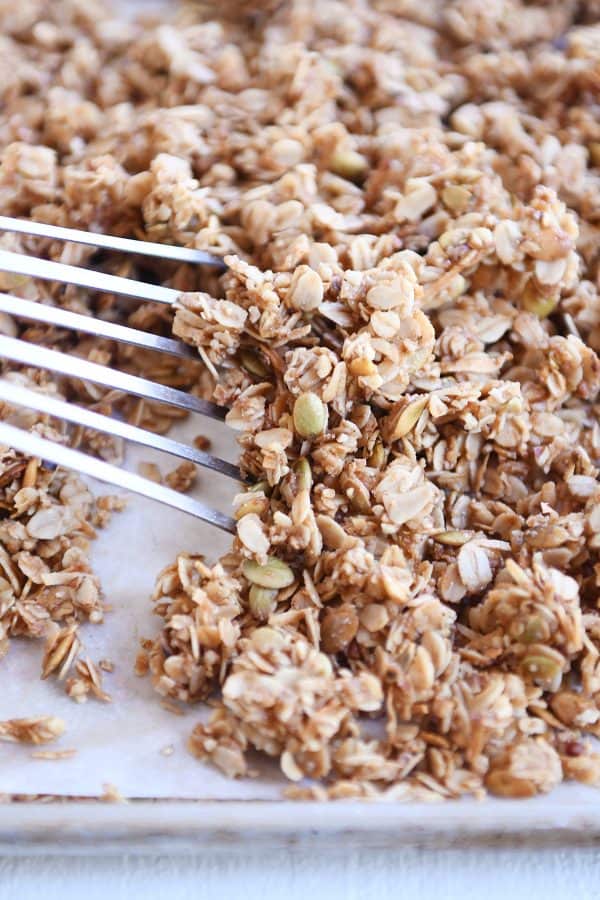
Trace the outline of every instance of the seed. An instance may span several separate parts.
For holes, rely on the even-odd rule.
[[[325,428],[327,419],[327,408],[316,394],[308,392],[301,395],[296,399],[293,410],[293,419],[295,430],[301,437],[310,438],[314,438],[323,432]]]
[[[252,514],[260,516],[265,512],[268,506],[268,500],[264,497],[254,497],[245,501],[235,512],[236,521],[247,515]]]
[[[245,349],[240,352],[240,359],[243,366],[250,373],[258,377],[265,377],[269,374],[269,370],[259,355],[255,352],[250,350]]]
[[[549,630],[546,622],[538,615],[534,615],[529,617],[524,627],[522,632],[519,636],[519,640],[523,643],[527,644],[538,643],[548,639],[549,635]]]
[[[304,312],[309,312],[318,308],[322,302],[324,290],[322,281],[318,274],[308,266],[301,264],[295,271],[291,281],[287,296],[287,300],[290,306],[295,309]]]
[[[257,482],[248,488],[248,492],[262,492],[267,494],[269,490],[269,485],[266,480],[262,480]]]
[[[273,589],[279,589],[287,587],[293,583],[295,578],[293,571],[287,564],[275,557],[268,557],[267,564],[261,565],[253,560],[246,560],[243,565],[243,573],[248,581],[261,587]]]
[[[277,590],[261,587],[256,584],[252,584],[249,593],[249,607],[250,611],[255,618],[262,622],[266,622],[276,606]]]
[[[349,149],[342,149],[340,148],[335,151],[330,160],[330,169],[337,174],[346,179],[354,179],[359,177],[364,174],[368,168],[368,162],[366,158],[356,151]]]
[[[466,531],[450,530],[433,535],[433,538],[436,542],[451,546],[460,546],[468,542],[472,537],[472,533]]]
[[[394,441],[406,436],[415,426],[428,403],[428,396],[424,395],[409,403],[400,413],[390,434],[389,440]]]
[[[380,440],[377,440],[368,459],[368,465],[374,468],[378,468],[382,467],[386,459],[386,451],[383,444]]]
[[[296,475],[298,490],[310,490],[313,482],[312,475],[312,471],[309,463],[306,458],[302,457],[296,463],[294,469]]]
[[[538,654],[529,654],[522,659],[521,668],[524,674],[529,675],[533,680],[558,689],[562,672],[562,664],[556,659]]]
[[[321,625],[321,643],[324,651],[331,654],[335,654],[344,650],[353,639],[358,631],[359,621],[356,611],[350,604],[343,604],[336,608],[328,608],[325,613]]]
[[[540,319],[544,319],[552,313],[558,304],[559,297],[556,293],[546,296],[538,292],[535,288],[533,284],[529,282],[524,292],[522,299],[522,305],[525,310],[535,315]]]
[[[28,462],[23,475],[22,484],[23,488],[33,487],[36,481],[40,461],[36,458],[31,458]]]
[[[283,648],[285,641],[283,635],[276,629],[266,626],[255,629],[251,637],[251,641],[257,651],[261,653],[270,653],[279,651]]]
[[[592,142],[589,146],[590,159],[594,167],[600,167],[600,142]]]

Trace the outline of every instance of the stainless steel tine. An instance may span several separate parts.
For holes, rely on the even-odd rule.
[[[107,235],[75,229],[7,217],[0,215],[0,230],[21,233],[63,241],[68,241],[126,253],[131,253],[171,260],[183,263],[203,264],[225,269],[226,267],[222,259],[206,251]]]
[[[182,342],[93,317],[72,312],[61,308],[27,300],[0,292],[0,311],[17,317],[78,331],[143,348],[165,353],[179,358],[200,360],[196,351]]]
[[[198,413],[217,420],[224,420],[228,410],[213,403],[203,400],[192,394],[86,360],[10,337],[0,335],[0,359],[4,357],[25,365],[46,369],[81,380],[86,380],[145,399],[159,402],[189,411]]]
[[[111,294],[116,294],[166,304],[173,304],[180,295],[180,291],[170,288],[138,281],[93,270],[42,259],[5,250],[0,250],[0,271],[26,275],[37,278],[75,285]]]
[[[60,419],[64,419],[79,425],[108,433],[134,443],[162,451],[215,471],[239,481],[243,480],[239,468],[234,465],[188,445],[71,403],[66,402],[48,394],[28,389],[15,382],[0,378],[0,399],[10,404],[27,407]]]
[[[230,533],[235,533],[235,522],[229,517],[209,507],[195,499],[81,452],[46,439],[33,432],[29,432],[0,421],[0,442],[21,452],[81,473],[96,479],[142,495],[182,511]]]

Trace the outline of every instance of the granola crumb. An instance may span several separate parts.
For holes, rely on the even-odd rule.
[[[110,783],[105,783],[103,786],[103,791],[98,799],[102,802],[124,804],[129,802],[120,792],[116,786]]]
[[[197,479],[197,469],[196,465],[190,462],[184,462],[168,473],[165,478],[166,484],[174,490],[184,493],[189,491],[193,486]]]
[[[34,751],[29,755],[34,759],[52,761],[56,760],[69,759],[73,758],[77,753],[76,749],[71,748],[71,749],[58,750],[54,751],[46,750],[48,751]]]
[[[36,745],[50,743],[62,736],[66,729],[66,723],[61,719],[54,716],[38,716],[40,717],[10,719],[0,722],[0,741],[32,744]]]
[[[138,471],[140,475],[156,483],[161,484],[163,480],[159,467],[155,463],[147,462],[140,462],[138,466]]]
[[[205,435],[199,434],[194,437],[193,443],[196,449],[206,452],[211,450],[212,443],[209,437]]]

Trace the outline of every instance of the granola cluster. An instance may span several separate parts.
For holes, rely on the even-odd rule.
[[[211,700],[212,718],[194,729],[189,748],[233,776],[251,774],[249,750],[275,757],[292,783],[294,796],[435,799],[485,791],[518,798],[548,791],[565,778],[600,784],[600,759],[590,738],[600,735],[600,426],[600,122],[599,118],[600,10],[596,1],[338,0],[183,4],[173,21],[126,25],[112,19],[92,1],[0,3],[3,37],[0,195],[5,211],[51,222],[206,248],[225,257],[225,275],[165,265],[156,275],[182,292],[175,312],[27,281],[13,288],[27,296],[177,336],[198,349],[199,361],[174,361],[36,327],[36,339],[197,392],[229,407],[227,421],[239,434],[241,467],[250,484],[235,498],[237,533],[230,553],[218,561],[182,555],[158,578],[154,601],[163,628],[137,661],[163,697],[184,702]],[[99,409],[115,409],[145,427],[167,430],[175,412],[85,385],[59,385]],[[35,242],[36,251],[69,262],[86,262],[89,250]],[[135,276],[136,262],[107,256],[105,270]],[[91,449],[111,455],[120,449],[89,435]],[[19,250],[33,245],[13,235],[0,243]]]

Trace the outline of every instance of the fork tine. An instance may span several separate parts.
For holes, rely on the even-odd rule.
[[[8,403],[33,409],[51,416],[114,435],[128,441],[162,451],[220,473],[238,481],[244,481],[239,469],[234,465],[188,445],[71,403],[66,402],[50,395],[28,389],[14,382],[0,378],[0,399]]]
[[[0,441],[5,445],[16,449],[25,454],[47,460],[64,467],[153,499],[182,511],[230,533],[235,533],[235,523],[233,519],[209,507],[195,499],[81,452],[41,437],[33,432],[29,432],[0,421]]]
[[[192,412],[196,412],[214,419],[224,421],[227,410],[212,403],[201,399],[194,395],[127,373],[100,365],[84,359],[25,342],[21,340],[0,335],[0,358],[4,357],[25,365],[51,370],[81,380],[86,380],[142,398],[167,404]]]
[[[221,258],[206,251],[201,250],[101,234],[42,223],[0,216],[0,230],[15,232],[54,239],[61,241],[69,241],[127,253],[132,253],[195,264],[204,264],[217,267],[224,270],[226,266]]]
[[[79,267],[37,258],[27,255],[4,250],[0,250],[0,271],[15,273],[42,279],[80,286],[106,293],[115,294],[166,304],[173,304],[182,293],[178,290]]]
[[[198,354],[189,346],[180,341],[156,335],[103,320],[69,311],[61,308],[27,300],[0,292],[0,311],[14,316],[82,332],[148,349],[166,353],[172,356],[200,361]]]

